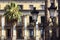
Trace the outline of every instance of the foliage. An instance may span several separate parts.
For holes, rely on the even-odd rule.
[[[21,17],[22,13],[18,10],[21,9],[14,3],[10,3],[12,4],[6,5],[6,6],[4,10],[5,10],[5,12],[4,16],[5,16],[7,20],[12,21],[16,21],[20,20],[21,22]]]

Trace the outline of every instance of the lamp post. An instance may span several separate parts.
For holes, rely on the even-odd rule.
[[[51,5],[48,9],[50,13],[50,17],[52,21],[53,27],[54,25],[54,20],[56,19],[53,19],[57,16],[55,12],[55,9],[56,11],[57,7],[55,7],[54,3],[51,3]],[[52,30],[50,30],[49,33],[50,34],[52,34]],[[50,36],[51,36],[52,35],[50,35]],[[50,38],[51,40],[51,37]]]
[[[38,34],[37,35],[38,31],[38,24],[37,20],[39,11],[36,10],[36,8],[35,6],[31,12],[32,16],[32,18],[33,22],[37,24],[35,25],[36,27],[36,40],[38,40],[38,36],[37,38]]]
[[[52,22],[54,22],[54,18],[57,16],[55,12],[55,9],[56,11],[57,7],[55,7],[54,3],[51,3],[51,5],[48,9],[50,13],[50,17],[52,20]]]

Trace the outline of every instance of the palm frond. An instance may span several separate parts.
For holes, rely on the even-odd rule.
[[[5,9],[5,13],[4,16],[9,20],[14,20],[12,19],[20,20],[21,18],[22,13],[19,11],[19,7],[14,3],[9,4],[11,5],[6,5]]]

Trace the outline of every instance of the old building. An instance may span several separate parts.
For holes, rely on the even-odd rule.
[[[56,17],[55,15],[55,25],[59,24],[58,23],[58,0],[0,0],[0,36],[1,40],[4,39],[10,40],[9,39],[11,40],[22,39],[20,40],[24,39],[29,40],[27,39],[34,40],[42,40],[40,39],[47,40],[48,39],[50,34],[48,33],[50,32],[54,32],[55,31],[51,31],[50,28],[50,26],[52,30],[54,27],[51,27],[51,23],[48,22],[51,22],[50,14],[48,13],[50,13],[48,9],[51,5],[51,3],[54,3],[55,7],[57,7],[57,9],[55,11],[56,15],[55,13]],[[23,15],[21,18],[22,18],[22,21],[18,23],[16,27],[15,28],[13,27],[12,26],[8,21],[4,21],[6,20],[5,16],[4,18],[3,15],[5,11],[4,12],[4,8],[7,4],[11,4],[9,3],[13,2],[17,4],[21,9],[23,11],[21,11]],[[38,30],[36,27],[33,22],[31,12],[32,9],[33,11],[33,7],[36,7],[36,10],[40,11],[39,12],[37,20],[38,20]],[[58,30],[58,26],[55,27],[57,27],[56,31],[56,35],[58,38],[58,33],[59,35]],[[53,34],[55,33],[51,33]],[[48,25],[47,26],[47,24],[48,24]]]

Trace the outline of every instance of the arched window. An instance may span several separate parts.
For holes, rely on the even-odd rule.
[[[29,5],[31,11],[32,9],[33,11],[33,5]]]

